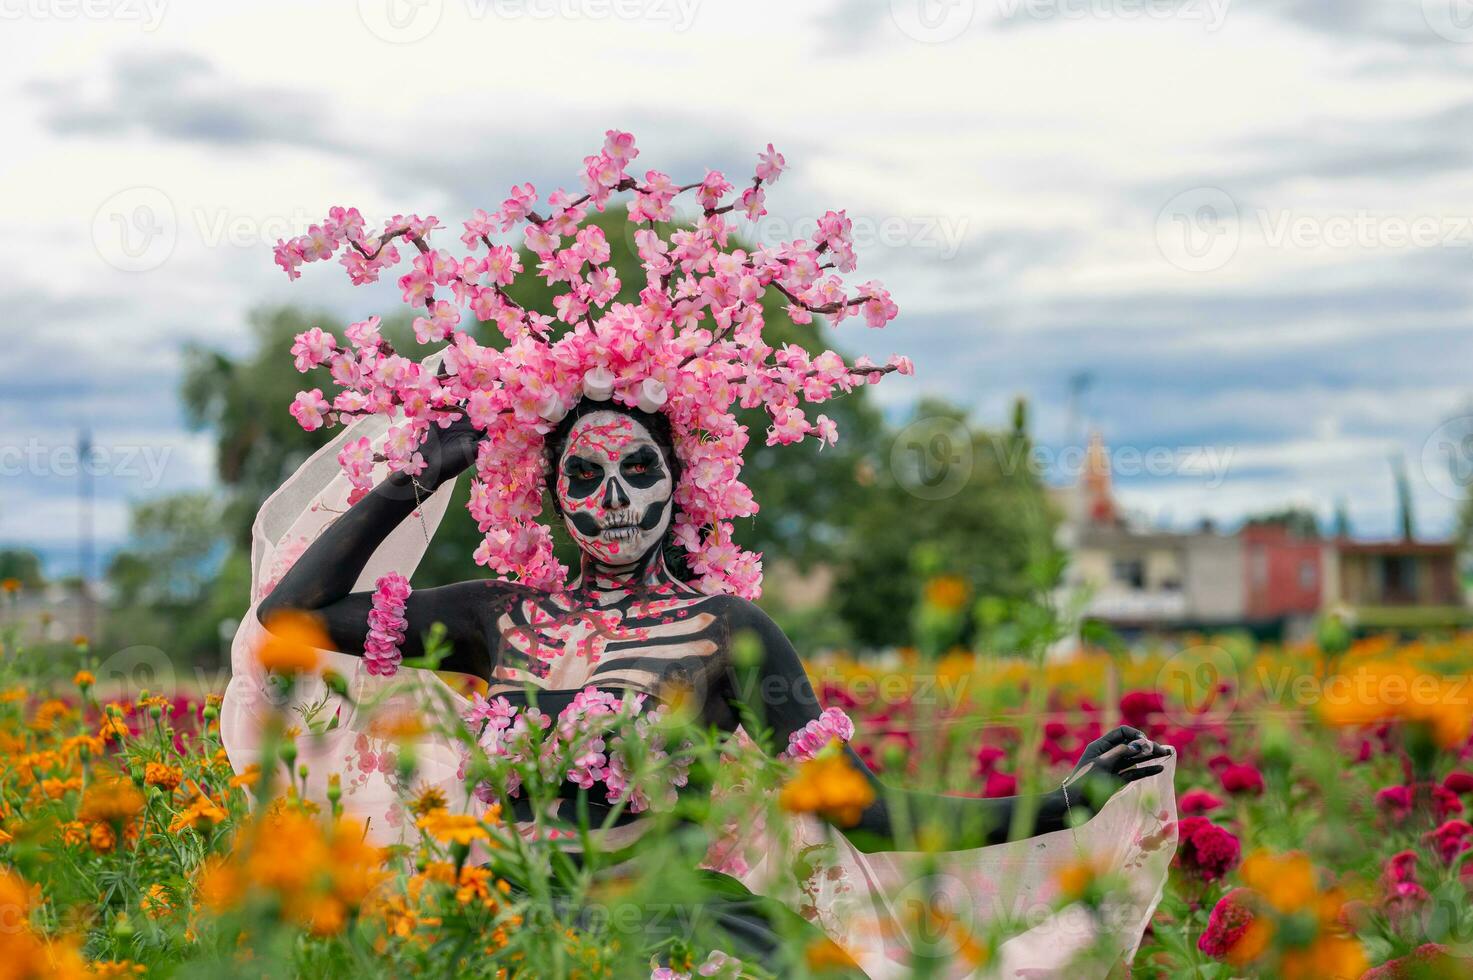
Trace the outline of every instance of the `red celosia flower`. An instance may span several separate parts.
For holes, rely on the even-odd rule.
[[[1253,895],[1250,889],[1236,888],[1225,894],[1210,913],[1208,925],[1198,942],[1199,950],[1216,959],[1223,959],[1246,932],[1256,917],[1250,905]]]
[[[1445,820],[1461,813],[1463,808],[1462,801],[1456,794],[1441,785],[1427,783],[1416,787],[1403,785],[1384,788],[1377,792],[1375,799],[1377,805],[1397,822],[1405,820],[1411,813],[1415,796],[1420,793],[1430,798],[1436,819]]]
[[[1445,864],[1451,865],[1461,853],[1473,847],[1473,841],[1468,840],[1473,831],[1473,826],[1462,820],[1448,820],[1434,830],[1425,833],[1424,839],[1432,845],[1434,850]]]
[[[1443,781],[1443,786],[1451,792],[1458,794],[1473,792],[1473,773],[1455,771],[1450,773]]]
[[[1152,715],[1163,713],[1165,709],[1163,696],[1157,691],[1134,691],[1125,694],[1120,701],[1120,709],[1124,722],[1128,725],[1142,729],[1149,724]]]
[[[1223,800],[1209,791],[1201,789],[1193,789],[1182,795],[1178,802],[1179,811],[1183,814],[1189,815],[1206,813],[1223,806]]]
[[[994,746],[984,745],[978,751],[976,757],[976,775],[983,776],[995,771],[998,764],[1006,758],[1007,754],[1004,749]]]
[[[1017,788],[1017,781],[1014,775],[995,772],[987,773],[983,795],[988,798],[997,798],[1015,795]]]
[[[1405,850],[1394,855],[1386,862],[1383,872],[1383,880],[1388,886],[1416,880],[1416,872],[1419,856],[1415,851]]]
[[[1263,793],[1264,785],[1263,777],[1256,767],[1248,763],[1233,763],[1223,768],[1218,775],[1224,790],[1233,794],[1248,794],[1257,795]]]
[[[1188,816],[1178,822],[1179,844],[1174,861],[1176,865],[1208,882],[1220,879],[1237,865],[1241,856],[1241,846],[1237,837],[1204,817]]]

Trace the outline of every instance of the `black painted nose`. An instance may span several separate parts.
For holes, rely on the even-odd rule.
[[[611,478],[607,483],[603,501],[603,507],[608,510],[620,509],[629,505],[630,499],[617,478]]]

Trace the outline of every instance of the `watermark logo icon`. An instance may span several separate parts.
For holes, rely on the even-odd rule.
[[[1426,483],[1442,496],[1455,501],[1465,500],[1473,483],[1473,416],[1463,415],[1446,421],[1436,429],[1423,445],[1419,460],[1422,476]]]
[[[444,9],[443,0],[358,0],[358,12],[361,21],[375,37],[392,44],[408,44],[417,42],[429,36],[439,25]]]
[[[1238,250],[1242,234],[1240,213],[1236,202],[1227,192],[1215,187],[1199,187],[1182,192],[1170,199],[1158,214],[1155,231],[1158,248],[1165,259],[1174,266],[1188,272],[1211,272],[1222,268],[1230,262]]]
[[[92,226],[92,239],[98,254],[109,265],[124,272],[142,272],[158,268],[172,256],[178,240],[178,218],[173,202],[164,192],[155,187],[135,186],[118,192],[103,202],[94,215]]]
[[[938,44],[953,40],[965,32],[971,24],[976,14],[976,0],[891,0],[891,16],[900,31],[910,38],[925,43]]]
[[[975,460],[971,435],[966,425],[957,419],[931,416],[912,423],[899,433],[891,447],[891,471],[898,483],[908,492],[922,500],[939,500],[953,496],[965,486],[972,474]]]
[[[1422,7],[1424,20],[1430,29],[1441,38],[1456,43],[1464,44],[1473,43],[1473,0],[1423,0]]]

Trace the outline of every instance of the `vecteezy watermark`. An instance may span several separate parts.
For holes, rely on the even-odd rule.
[[[269,247],[281,239],[289,239],[306,233],[313,224],[321,223],[323,216],[299,207],[287,212],[256,214],[225,207],[178,207],[170,196],[156,187],[131,187],[110,196],[97,210],[92,227],[93,242],[99,256],[109,265],[124,272],[143,272],[159,268],[173,255],[182,237],[211,249],[224,247],[245,249]]]
[[[104,21],[137,22],[143,32],[153,32],[160,26],[169,0],[0,0],[0,21]]]
[[[890,215],[879,217],[845,212],[850,222],[850,237],[857,251],[867,251],[877,246],[885,248],[904,248],[910,251],[926,251],[934,253],[943,260],[955,258],[968,232],[969,222],[963,215]],[[802,217],[794,219],[768,213],[754,222],[740,224],[741,234],[758,247],[774,247],[799,239],[811,240],[818,231],[818,217]]]
[[[1219,187],[1197,187],[1175,195],[1158,213],[1155,232],[1159,251],[1171,265],[1189,272],[1212,272],[1227,266],[1236,256],[1246,236],[1262,247],[1277,250],[1316,251],[1344,249],[1473,248],[1473,214],[1426,213],[1402,214],[1359,209],[1312,212],[1288,208],[1260,208],[1244,212],[1232,196]]]
[[[668,23],[675,32],[686,32],[694,21],[701,0],[463,0],[465,17],[473,21],[493,20],[574,21],[615,21]],[[413,43],[428,37],[441,23],[445,6],[444,0],[358,0],[359,19],[373,35],[386,42],[397,44]]]
[[[1473,0],[1422,0],[1422,9],[1424,21],[1433,32],[1443,39],[1457,43],[1473,43]]]
[[[891,470],[897,482],[909,493],[923,500],[939,500],[951,497],[960,491],[970,479],[974,468],[974,449],[970,431],[963,421],[946,417],[929,417],[912,422],[896,436],[891,448],[890,460]]]
[[[93,445],[85,454],[74,444],[45,444],[33,438],[22,444],[0,444],[0,477],[16,477],[21,476],[73,478],[83,473],[90,476],[140,480],[139,489],[149,490],[159,487],[172,454],[172,446],[144,445]]]
[[[167,194],[155,187],[137,186],[121,190],[104,201],[95,212],[92,224],[92,239],[99,254],[108,265],[125,272],[142,272],[158,268],[172,255],[178,240],[178,221],[174,204]]]
[[[1141,20],[1201,22],[1209,33],[1221,29],[1233,0],[992,0],[1003,19],[1064,20],[1068,21],[1099,20],[1136,21]]]
[[[1146,447],[1122,445],[1103,448],[1099,460],[1113,476],[1127,478],[1142,477],[1199,477],[1210,490],[1221,487],[1229,472],[1237,447],[1207,445],[1185,446],[1158,445]],[[1003,435],[993,435],[993,445],[1005,473],[1012,474],[1025,466],[1038,477],[1069,482],[1078,479],[1094,462],[1088,447],[1081,445],[1052,446],[1033,445],[1023,449],[1017,441]]]
[[[1424,443],[1418,461],[1424,481],[1442,496],[1455,501],[1464,501],[1473,482],[1473,415],[1464,415],[1444,421]]]

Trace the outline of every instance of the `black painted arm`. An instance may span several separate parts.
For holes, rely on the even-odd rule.
[[[982,798],[924,793],[891,786],[879,779],[850,746],[844,747],[849,760],[870,782],[875,797],[855,826],[841,828],[859,849],[869,851],[912,847],[917,833],[941,840],[948,851],[1006,842],[1016,809],[1026,803],[1033,815],[1028,836],[1065,829],[1071,810],[1076,817],[1093,815],[1082,786],[1070,788],[1067,803],[1060,789],[1030,797]],[[820,716],[822,708],[795,649],[775,623],[756,606],[741,601],[732,607],[733,647],[741,648],[743,631],[756,639],[757,664],[743,668],[739,648],[730,671],[733,708],[757,718],[770,731],[772,752],[786,748],[789,736]],[[1134,729],[1120,728],[1091,745],[1082,761],[1094,761],[1101,777],[1107,777],[1112,789],[1161,770],[1159,766],[1125,770],[1138,763],[1165,754],[1165,748],[1149,744],[1137,749],[1144,736]]]

